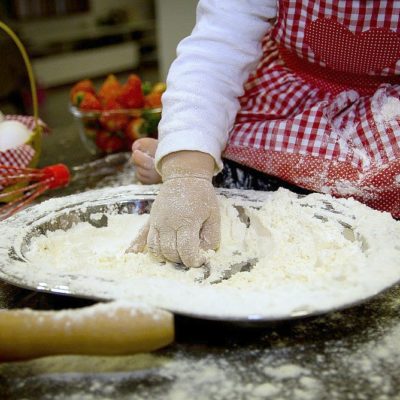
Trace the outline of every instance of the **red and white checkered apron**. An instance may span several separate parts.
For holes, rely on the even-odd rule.
[[[366,1],[282,0],[279,4],[276,24],[263,40],[263,57],[245,85],[245,93],[240,99],[241,107],[224,153],[225,157],[304,188],[341,197],[352,196],[374,208],[391,212],[393,216],[400,218],[400,1]]]

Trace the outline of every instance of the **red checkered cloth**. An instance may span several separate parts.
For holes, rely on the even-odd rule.
[[[400,2],[386,1],[373,2],[351,1],[330,2],[310,0],[306,1],[280,1],[277,23],[263,40],[263,56],[258,66],[245,85],[245,92],[240,100],[241,106],[225,152],[225,157],[307,189],[343,197],[352,196],[374,208],[391,212],[396,218],[400,216]]]
[[[15,148],[9,149],[5,151],[0,151],[0,164],[8,166],[27,167],[32,160],[35,154],[35,149],[31,145],[23,144]],[[6,115],[3,120],[15,120],[20,122],[24,124],[29,130],[33,130],[35,127],[35,122],[34,118],[30,116],[12,115]],[[48,132],[47,126],[41,121],[39,121],[40,126],[43,128],[44,132]],[[3,188],[0,184],[0,192]]]
[[[29,130],[33,130],[35,127],[35,120],[33,116],[19,115],[14,115],[10,114],[4,116],[4,120],[13,120],[18,121],[24,124]],[[42,129],[44,133],[49,133],[49,129],[47,125],[40,119],[38,119],[38,123],[39,125]]]

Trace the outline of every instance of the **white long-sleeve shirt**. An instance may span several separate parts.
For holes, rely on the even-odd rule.
[[[243,84],[261,56],[261,39],[270,26],[268,20],[276,16],[276,0],[200,0],[197,8],[196,23],[193,33],[179,44],[177,50],[177,57],[172,64],[167,77],[167,90],[163,96],[163,115],[159,127],[159,143],[156,155],[156,166],[163,157],[173,152],[185,150],[199,151],[210,154],[216,161],[216,172],[222,168],[221,154],[226,145],[229,131],[233,125],[235,117],[239,109],[238,97],[243,95]]]

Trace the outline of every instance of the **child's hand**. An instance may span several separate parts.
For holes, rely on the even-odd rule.
[[[178,263],[182,263],[188,267],[200,267],[206,260],[203,251],[218,248],[220,240],[220,215],[218,201],[212,183],[212,178],[214,170],[214,160],[210,155],[195,151],[182,151],[166,155],[162,161],[163,184],[152,206],[148,224],[142,229],[126,251],[136,253],[144,251],[147,243],[148,252],[158,259]]]
[[[132,155],[131,159],[136,168],[136,175],[140,182],[147,184],[155,184],[161,182],[161,177],[155,169],[154,162],[154,158],[158,143],[157,139],[147,138],[143,138],[135,141],[132,146]]]

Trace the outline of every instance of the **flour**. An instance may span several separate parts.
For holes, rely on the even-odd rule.
[[[59,311],[55,313],[48,312],[54,321],[68,321],[79,322],[83,320],[93,319],[104,316],[111,321],[114,319],[118,320],[120,318],[119,313],[122,310],[127,311],[129,317],[146,316],[146,318],[150,318],[156,321],[165,317],[165,312],[161,310],[150,307],[146,304],[134,303],[122,300],[116,300],[118,301],[103,303],[98,303],[89,307],[84,307],[77,309],[68,309]],[[45,312],[42,312],[43,315],[37,316],[37,322],[42,323],[49,320],[45,317]],[[35,312],[35,311],[25,307],[22,312],[28,315]]]
[[[236,199],[219,198],[222,217],[222,237],[220,250],[207,252],[208,262],[202,268],[190,269],[170,263],[160,263],[148,254],[125,254],[125,250],[140,228],[147,222],[148,215],[108,213],[107,227],[97,228],[88,223],[79,223],[66,231],[59,230],[35,237],[24,255],[29,265],[16,263],[11,269],[14,275],[23,274],[25,279],[35,280],[42,289],[64,287],[65,291],[107,299],[122,299],[133,300],[185,314],[193,314],[209,318],[242,319],[273,319],[317,313],[356,302],[373,295],[400,280],[400,267],[398,261],[400,254],[400,224],[391,218],[390,214],[372,210],[351,199],[336,200],[328,196],[316,194],[301,198],[284,189],[269,195],[269,200],[256,204]]]
[[[264,372],[266,375],[274,377],[279,379],[283,379],[296,378],[300,377],[304,374],[308,374],[308,371],[301,367],[297,365],[289,364],[285,364],[278,367],[272,368],[273,367],[268,367],[264,368]]]
[[[400,331],[398,326],[382,334],[381,340],[355,344],[352,352],[340,341],[332,341],[317,353],[312,364],[307,357],[315,355],[310,348],[306,352],[296,351],[299,335],[294,332],[292,338],[286,337],[284,363],[278,346],[260,346],[258,351],[239,347],[227,350],[222,354],[213,354],[211,346],[207,354],[199,355],[177,351],[172,354],[168,352],[119,357],[96,357],[66,356],[48,357],[16,364],[12,363],[0,365],[0,373],[4,379],[13,383],[19,391],[31,389],[36,386],[64,388],[47,394],[43,399],[129,399],[201,400],[206,399],[224,400],[247,399],[290,399],[319,400],[325,398],[337,400],[378,398],[382,400],[399,399],[392,393],[396,385],[382,373],[382,365],[394,368],[398,365]],[[351,377],[354,387],[350,393],[341,391],[350,384],[343,378],[343,374]],[[308,335],[319,325],[304,325]],[[249,365],[242,361],[245,357]],[[356,382],[360,382],[359,389]]]
[[[208,342],[205,347],[197,342],[191,345],[177,344],[172,348],[150,354],[140,354],[129,356],[109,357],[57,356],[16,363],[5,363],[0,365],[0,390],[12,386],[14,398],[37,399],[50,400],[78,399],[82,400],[131,399],[141,400],[149,399],[177,400],[182,399],[205,400],[267,399],[276,400],[364,399],[399,400],[398,385],[400,326],[397,318],[400,304],[399,289],[391,291],[369,307],[335,313],[311,320],[299,321],[289,331],[266,328],[261,335],[250,335],[251,343],[241,341],[233,346],[229,341],[222,346],[217,347]],[[346,333],[348,323],[355,328],[351,335]]]

